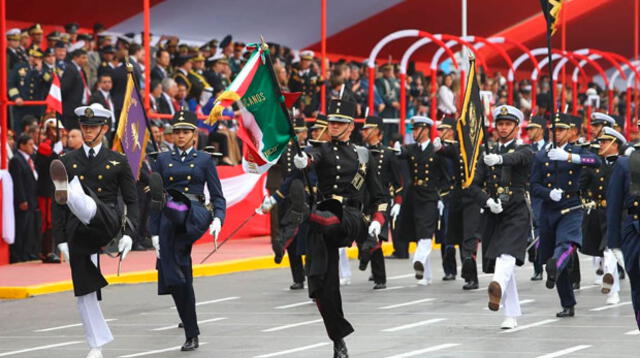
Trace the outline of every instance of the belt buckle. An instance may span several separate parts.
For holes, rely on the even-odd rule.
[[[600,203],[600,206],[606,208],[607,204],[607,201],[603,199]]]
[[[336,200],[340,202],[341,203],[345,202],[344,201],[344,197],[337,195],[332,195],[332,197],[331,198]]]

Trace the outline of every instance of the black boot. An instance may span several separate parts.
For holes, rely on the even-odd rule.
[[[304,288],[304,284],[301,282],[295,282],[290,286],[290,290],[299,290]]]
[[[557,313],[556,316],[556,317],[561,318],[574,317],[575,314],[574,307],[564,307],[562,311]]]
[[[531,277],[531,281],[539,281],[543,279],[543,277],[542,272],[537,272]]]
[[[463,290],[474,290],[479,288],[479,284],[477,280],[473,280],[471,281],[467,281],[465,285],[463,286]]]
[[[151,173],[149,177],[149,186],[151,199],[150,204],[150,209],[155,211],[159,211],[163,209],[165,202],[165,196],[163,186],[163,181],[161,175],[158,173]]]
[[[180,351],[193,351],[199,347],[199,341],[197,335],[196,337],[188,338],[182,346]]]
[[[557,279],[557,274],[556,259],[554,258],[549,258],[547,262],[545,267],[547,274],[546,286],[548,289],[552,289],[555,287],[555,283]]]
[[[343,339],[339,339],[341,340],[332,341],[334,342],[334,358],[348,358],[348,353],[346,345]]]

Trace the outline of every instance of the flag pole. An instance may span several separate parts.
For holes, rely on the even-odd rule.
[[[552,31],[552,25],[550,22],[549,16],[550,10],[548,1],[543,2],[544,10],[543,8],[546,21],[546,33],[548,62],[547,64],[549,74],[550,86],[550,92],[549,92],[551,103],[551,113],[549,119],[551,122],[551,128],[553,136],[552,143],[552,147],[555,148],[557,144],[555,133],[555,120],[554,120],[556,112],[555,93],[555,89],[553,83],[551,80],[553,74],[552,57],[552,47],[551,43]]]

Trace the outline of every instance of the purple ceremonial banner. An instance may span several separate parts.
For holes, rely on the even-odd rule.
[[[133,177],[138,180],[140,170],[149,138],[149,133],[142,100],[134,84],[133,74],[129,72],[124,102],[118,126],[114,140],[113,149],[125,154],[132,171]]]

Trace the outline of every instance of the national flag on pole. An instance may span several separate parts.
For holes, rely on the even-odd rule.
[[[475,175],[477,162],[481,149],[484,137],[484,117],[485,113],[480,96],[479,87],[476,76],[476,67],[474,58],[470,58],[470,66],[465,89],[465,95],[460,118],[457,122],[456,126],[458,139],[460,146],[460,155],[463,162],[464,174],[462,186],[466,188],[471,185]]]
[[[563,0],[540,0],[542,9],[547,25],[548,30],[551,36],[553,36],[557,29],[557,25],[559,18],[559,14],[563,5]]]
[[[46,98],[47,111],[54,111],[62,115],[62,103],[61,88],[60,81],[58,75],[54,72],[51,86],[48,94]]]
[[[133,72],[129,72],[123,106],[118,125],[114,139],[113,150],[121,152],[126,156],[134,178],[138,180],[140,170],[146,151],[147,144],[150,138],[144,106],[134,82]]]
[[[243,155],[242,164],[245,172],[258,174],[263,173],[276,163],[286,148],[288,143],[294,136],[286,109],[283,105],[285,98],[281,93],[273,75],[270,63],[267,59],[269,52],[266,46],[253,45],[253,51],[245,66],[230,85],[217,99],[207,121],[209,125],[213,125],[222,117],[224,109],[229,107],[236,103],[238,110],[237,118],[239,125],[238,136],[243,142]]]

